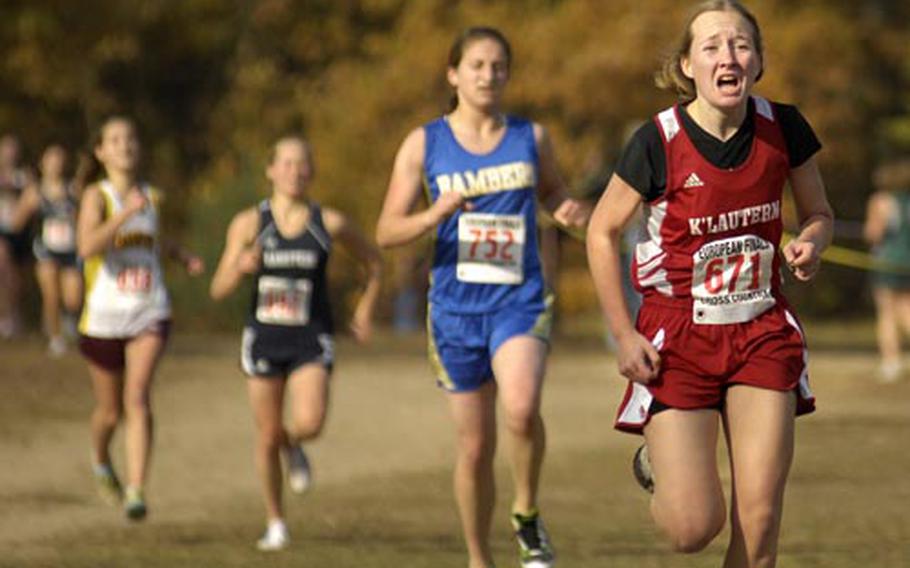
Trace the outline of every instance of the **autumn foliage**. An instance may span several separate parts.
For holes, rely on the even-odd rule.
[[[314,145],[318,171],[313,197],[345,210],[372,232],[396,148],[407,131],[443,112],[449,92],[444,81],[445,56],[453,36],[467,25],[482,24],[500,27],[513,43],[514,63],[507,99],[511,111],[531,116],[550,130],[564,176],[578,193],[613,161],[629,129],[674,101],[672,96],[653,87],[652,76],[661,54],[678,37],[687,5],[676,0],[513,0],[509,1],[387,0],[141,0],[5,0],[0,31],[0,130],[19,133],[32,159],[50,141],[61,141],[74,150],[83,148],[98,118],[115,111],[135,116],[141,128],[149,177],[167,189],[169,217],[176,228],[214,263],[230,215],[264,195],[262,170],[269,143],[282,133],[302,130]],[[870,191],[870,171],[880,159],[910,150],[910,3],[886,1],[846,2],[839,0],[757,0],[747,3],[762,24],[766,47],[766,72],[756,91],[769,98],[797,104],[816,130],[825,147],[819,157],[832,202],[840,219],[859,220]],[[822,314],[853,308],[865,282],[863,274],[830,266],[806,303]],[[206,314],[204,286],[176,280],[178,307]],[[566,247],[569,270],[584,271],[579,248]],[[345,263],[335,263],[341,296],[351,287]],[[838,241],[857,247],[847,224]],[[236,318],[236,306],[223,319]]]

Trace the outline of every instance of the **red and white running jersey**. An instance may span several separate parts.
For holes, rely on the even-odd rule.
[[[664,110],[655,117],[665,150],[667,174],[667,189],[660,198],[644,205],[643,229],[636,250],[631,274],[636,286],[647,301],[676,300],[691,303],[693,322],[701,324],[726,324],[747,322],[774,306],[781,298],[780,258],[778,252],[782,231],[781,208],[783,188],[790,170],[785,140],[769,101],[753,96],[755,104],[755,135],[750,154],[744,163],[732,169],[722,169],[713,165],[700,154],[682,126],[678,106]]]

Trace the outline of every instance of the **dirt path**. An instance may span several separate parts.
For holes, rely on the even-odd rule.
[[[0,345],[0,567],[26,564],[4,564],[5,552],[16,551],[16,558],[41,557],[61,543],[124,528],[120,514],[98,503],[89,472],[87,419],[92,403],[83,362],[74,353],[54,362],[44,358],[41,343],[26,340]],[[453,441],[445,399],[432,383],[421,340],[386,338],[365,349],[343,342],[334,384],[332,412],[324,438],[309,449],[316,468],[316,486],[337,499],[349,492],[364,496],[360,503],[388,499],[407,500],[408,482],[438,484],[445,522],[452,517],[448,481]],[[223,513],[236,526],[238,517],[255,532],[262,523],[262,509],[252,463],[252,427],[243,378],[235,364],[236,340],[232,337],[178,337],[159,371],[155,392],[157,439],[150,488],[151,524],[165,532],[170,527],[212,526]],[[639,439],[610,432],[613,414],[623,386],[616,378],[612,360],[598,349],[557,345],[550,363],[544,410],[548,423],[548,498],[557,504],[575,503],[579,515],[596,502],[635,502],[628,528],[637,541],[653,541],[645,511],[628,478],[627,459]],[[798,456],[791,489],[808,500],[799,505],[813,515],[839,492],[863,485],[867,492],[839,502],[862,509],[878,483],[862,465],[867,454],[897,444],[910,421],[910,384],[875,385],[871,378],[874,361],[865,354],[827,354],[813,357],[812,377],[823,413],[800,425]],[[602,536],[591,540],[590,527],[569,522],[575,508],[564,514],[562,539],[573,546],[577,557],[603,555]],[[906,548],[890,548],[908,534],[908,522],[897,522],[885,511],[890,493],[884,493],[875,518],[891,519],[883,537],[892,552],[901,555]],[[900,461],[883,465],[875,473],[894,477],[893,493],[910,496],[910,483],[904,478],[908,459],[901,453]],[[801,523],[788,533],[797,555],[803,545],[816,552],[820,532]],[[844,474],[826,462],[845,442],[865,439],[853,459],[839,458]],[[448,526],[441,549],[452,559],[460,556],[457,534]],[[252,535],[244,533],[210,539],[250,549]],[[372,494],[370,484],[377,479],[393,480],[394,495]],[[122,464],[122,439],[116,439],[116,460]],[[637,545],[627,551],[640,559],[642,548]],[[508,481],[504,481],[500,501],[508,494]],[[193,540],[194,536],[181,534],[176,540]],[[320,542],[329,551],[338,543]],[[829,559],[819,565],[840,566]],[[97,566],[126,565],[114,562]]]

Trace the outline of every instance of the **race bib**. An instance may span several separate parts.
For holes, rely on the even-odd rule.
[[[144,265],[127,266],[117,273],[116,281],[118,293],[141,295],[148,294],[151,289],[152,279],[152,272],[151,267]]]
[[[693,322],[703,324],[729,324],[750,321],[774,305],[775,301],[771,291],[772,270],[776,249],[770,242],[753,235],[745,235],[711,242],[701,247],[693,256],[692,294],[693,300]]]
[[[258,303],[256,311],[256,319],[262,323],[280,325],[291,325],[298,326],[308,324],[310,313],[310,304],[312,289],[312,281],[305,279],[295,279],[270,276],[260,276],[258,283]]]
[[[42,240],[47,249],[54,252],[72,252],[75,248],[75,233],[74,226],[71,220],[60,218],[48,218],[43,222],[42,231]]]
[[[520,215],[487,214],[479,213],[462,213],[459,218],[458,227],[458,258],[456,272],[458,281],[473,283],[498,284],[519,284],[523,282],[523,262],[526,234],[524,217]]]

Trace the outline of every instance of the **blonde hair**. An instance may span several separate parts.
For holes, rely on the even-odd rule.
[[[299,143],[303,148],[308,158],[312,161],[312,149],[308,140],[304,137],[302,133],[294,132],[290,132],[279,137],[272,145],[268,153],[267,164],[272,165],[277,157],[278,147],[284,143],[293,142]]]
[[[752,29],[754,42],[762,66],[756,79],[760,79],[763,73],[764,65],[763,43],[760,29],[757,21],[753,14],[739,2],[735,0],[708,0],[693,7],[686,22],[683,34],[679,38],[674,48],[665,55],[661,66],[654,75],[656,85],[662,89],[674,91],[684,101],[690,101],[695,99],[697,95],[694,81],[685,75],[682,70],[681,63],[682,59],[688,56],[693,39],[692,30],[692,24],[702,13],[717,11],[732,11],[737,13],[748,22]]]

